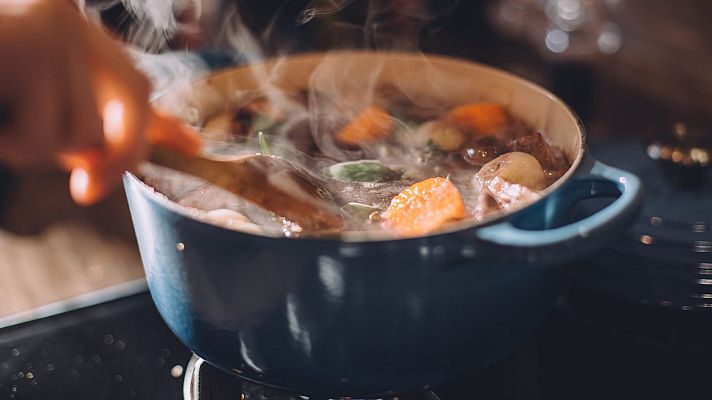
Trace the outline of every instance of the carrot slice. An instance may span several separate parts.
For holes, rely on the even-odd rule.
[[[393,127],[393,122],[389,114],[380,107],[376,106],[370,106],[365,109],[336,134],[336,140],[340,143],[344,145],[357,147],[366,143],[376,141],[385,138],[389,134]]]
[[[508,117],[506,109],[502,105],[491,103],[475,103],[459,106],[453,109],[448,113],[447,117],[455,126],[464,131],[489,136],[495,135],[506,126]]]
[[[409,187],[393,198],[388,208],[382,215],[384,228],[391,230],[401,236],[416,236],[426,234],[437,230],[447,222],[462,219],[467,216],[461,194],[455,185],[447,179],[440,177],[435,177],[417,183]]]

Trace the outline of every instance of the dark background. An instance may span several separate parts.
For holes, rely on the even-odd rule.
[[[221,33],[227,8],[236,7],[242,20],[262,46],[266,56],[289,54],[294,52],[348,48],[405,49],[444,54],[476,60],[512,71],[549,88],[569,102],[583,118],[594,138],[630,133],[647,134],[667,128],[672,122],[681,120],[707,129],[712,121],[712,75],[708,72],[712,61],[712,2],[701,0],[652,1],[646,0],[622,0],[617,11],[607,17],[620,27],[623,40],[620,50],[613,55],[602,55],[584,60],[562,60],[540,51],[534,45],[515,38],[508,38],[493,29],[487,15],[495,0],[356,0],[352,1],[300,0],[204,0],[215,2],[215,12],[205,12],[202,23],[206,38],[203,46],[223,49],[234,48],[234,41],[226,41]],[[132,20],[120,6],[103,13],[105,22],[120,32],[128,29]],[[332,3],[349,3],[338,12],[316,16],[304,25],[298,23],[305,8],[315,5],[325,7]],[[173,50],[183,50],[184,46],[173,41]]]

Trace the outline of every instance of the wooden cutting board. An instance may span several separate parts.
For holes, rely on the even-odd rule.
[[[3,226],[13,228],[0,230],[0,318],[85,294],[144,277],[126,202],[122,188],[101,204],[91,207],[80,207],[73,204],[67,193],[67,176],[57,172],[48,172],[24,177],[13,187],[9,201],[3,207]]]

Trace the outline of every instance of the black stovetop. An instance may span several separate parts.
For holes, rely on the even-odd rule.
[[[566,291],[534,337],[508,358],[494,367],[435,389],[440,400],[480,398],[484,399],[659,398],[704,398],[709,394],[708,383],[712,370],[712,317],[703,311],[676,311],[635,305],[585,292],[581,287]],[[146,293],[0,330],[0,399],[182,399],[185,370],[191,355],[163,323]]]

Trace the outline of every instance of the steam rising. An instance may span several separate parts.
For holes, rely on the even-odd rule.
[[[323,62],[313,73],[309,80],[308,94],[309,104],[300,104],[294,101],[293,93],[286,93],[280,88],[273,85],[273,74],[279,74],[279,66],[268,72],[261,62],[268,58],[263,44],[269,40],[279,11],[259,38],[250,31],[242,20],[240,11],[236,3],[232,3],[223,11],[225,16],[219,38],[221,45],[244,55],[256,80],[261,83],[260,91],[277,109],[286,110],[289,115],[284,127],[291,128],[309,122],[313,139],[321,153],[337,161],[351,160],[366,155],[377,157],[384,151],[378,148],[364,149],[366,154],[355,154],[334,145],[333,133],[343,126],[361,110],[373,104],[388,102],[377,86],[382,65],[372,65],[369,78],[354,80],[353,76],[360,75],[353,69],[363,67],[343,63],[343,59],[326,57]],[[456,0],[439,1],[437,6],[431,6],[428,2],[420,0],[369,0],[359,5],[367,4],[363,26],[357,26],[352,22],[345,22],[337,18],[329,21],[328,32],[336,38],[345,33],[347,43],[354,32],[360,32],[362,39],[361,47],[371,48],[382,51],[419,52],[419,38],[425,28],[431,23],[447,19],[457,4]],[[297,19],[301,25],[313,22],[316,17],[335,16],[353,4],[354,0],[313,0],[302,10]],[[406,96],[415,103],[422,103],[423,109],[434,106],[432,98],[421,100],[418,94],[410,93],[406,90],[399,90],[398,95]],[[418,79],[435,79],[429,75],[441,75],[437,70],[432,74],[420,75]],[[289,52],[277,50],[277,59],[284,59]],[[408,129],[408,124],[404,121],[396,120],[396,125]],[[341,43],[336,43],[336,47],[343,48]],[[283,130],[280,136],[287,135]]]
[[[278,83],[283,74],[281,63],[289,54],[288,49],[268,49],[266,44],[272,39],[277,13],[261,34],[254,34],[243,21],[239,7],[233,1],[222,10],[223,20],[218,32],[217,42],[221,47],[241,54],[248,63],[250,72],[259,87],[254,91],[234,90],[227,99],[203,90],[193,93],[182,93],[185,99],[199,99],[202,104],[213,103],[217,112],[231,111],[254,98],[263,98],[284,118],[280,125],[264,131],[274,152],[293,163],[295,168],[327,186],[341,207],[346,194],[358,192],[357,187],[326,182],[323,173],[325,167],[338,162],[363,159],[379,159],[388,166],[403,171],[414,171],[413,177],[433,172],[415,171],[423,166],[421,159],[426,140],[417,130],[418,124],[431,116],[440,114],[451,105],[447,99],[435,97],[434,93],[444,94],[458,89],[459,77],[446,74],[434,67],[409,73],[405,70],[400,78],[388,79],[390,87],[381,84],[384,65],[378,61],[371,62],[364,72],[364,63],[352,62],[340,55],[335,57],[327,54],[308,79],[308,86],[301,88],[303,93],[287,90]],[[423,1],[404,0],[356,2],[352,0],[313,0],[297,17],[297,26],[324,22],[321,18],[329,16],[329,31],[333,38],[345,37],[345,43],[334,43],[335,47],[357,47],[386,51],[418,53],[420,35],[437,29],[436,24],[446,19],[455,7],[456,1],[439,2],[436,10]],[[420,122],[407,113],[391,113],[395,127],[388,141],[363,146],[356,150],[335,144],[334,134],[367,107],[375,104],[391,111],[395,99],[407,100],[419,115]],[[170,180],[170,190],[161,187],[160,179],[150,182],[170,197],[186,205],[209,211],[217,206],[248,214],[252,221],[265,222],[264,212],[256,212],[242,202],[225,199],[216,201],[215,196],[229,196],[219,191],[208,190],[205,183],[189,179],[182,180],[179,189],[175,179]],[[392,197],[413,182],[405,180],[384,184],[373,184],[368,187],[368,197],[359,197],[357,201],[384,208]],[[256,152],[255,141],[235,142],[229,135],[218,132],[210,137],[209,147],[211,151],[234,154]],[[295,132],[304,131],[304,128],[322,156],[317,158],[306,154],[287,144]],[[367,4],[362,25],[338,18],[342,11]],[[187,106],[177,111],[199,127],[216,115],[201,113],[190,117],[192,111]],[[420,92],[412,90],[411,79],[419,80]],[[209,193],[213,196],[202,203],[199,197]],[[151,17],[166,23],[159,14]],[[144,5],[150,8],[155,3],[149,1]],[[275,61],[265,65],[266,58]]]
[[[80,0],[78,5],[88,11],[88,14],[96,14],[122,6],[126,11],[116,23],[126,28],[123,35],[128,42],[147,52],[154,53],[169,48],[169,43],[180,27],[180,23],[175,16],[190,8],[199,14],[200,0]]]
[[[303,25],[309,22],[318,16],[332,15],[337,13],[345,8],[355,1],[353,0],[313,0],[299,15],[297,18],[297,25]]]

